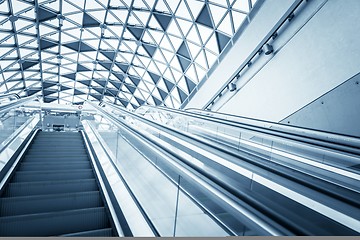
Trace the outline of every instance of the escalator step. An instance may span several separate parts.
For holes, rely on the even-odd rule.
[[[31,156],[29,157],[25,157],[22,162],[28,163],[39,162],[55,162],[59,163],[68,162],[89,161],[88,157],[85,155],[81,156],[62,157],[56,156],[39,156],[35,157]]]
[[[36,141],[31,145],[36,146],[53,146],[57,145],[62,146],[84,146],[84,144],[83,142],[79,140],[75,140],[71,139],[60,141],[52,140],[48,139],[50,140],[44,140],[38,141],[34,140]]]
[[[112,228],[103,228],[105,229],[100,229],[96,230],[81,232],[73,233],[62,235],[60,236],[63,237],[81,237],[92,236],[94,237],[99,236],[109,237],[114,236],[113,233]]]
[[[37,152],[35,153],[40,152],[44,154],[46,154],[56,152],[65,152],[63,151],[70,152],[85,152],[85,148],[83,147],[65,147],[59,148],[61,147],[56,148],[50,147],[42,147],[38,146],[40,147],[33,147],[29,148],[28,152],[26,153]]]
[[[48,181],[63,180],[65,179],[69,180],[82,179],[90,179],[94,177],[94,172],[90,169],[81,170],[83,169],[79,170],[51,171],[17,171],[11,181],[12,182],[27,182]]]
[[[54,170],[61,170],[82,169],[90,169],[91,165],[89,161],[74,162],[68,163],[70,162],[59,163],[53,162],[55,163],[43,162],[29,162],[31,161],[27,162],[21,163],[18,170],[21,171],[33,171]]]
[[[55,212],[35,214],[1,217],[0,220],[0,236],[25,236],[29,237],[36,236],[46,236],[63,235],[69,233],[89,231],[106,228],[110,227],[105,208],[104,207],[92,208],[73,210]]]
[[[86,152],[78,152],[74,153],[70,152],[55,152],[53,155],[50,151],[51,154],[48,154],[52,157],[84,157],[86,156]],[[40,152],[36,152],[38,153],[29,153],[25,156],[27,156],[27,158],[32,157],[39,157],[44,156],[44,153]]]
[[[98,189],[95,179],[82,179],[80,180],[49,181],[37,182],[29,182],[13,183],[9,183],[5,189],[3,197],[16,197],[23,196],[40,195],[47,194],[68,193],[90,191],[97,191]]]
[[[69,210],[89,208],[99,207],[103,206],[99,191],[93,191],[91,192],[80,192],[72,193],[54,194],[44,195],[28,196],[5,198],[0,198],[0,212],[2,217],[7,216],[21,215],[41,213],[60,211]]]
[[[29,151],[34,151],[38,150],[38,151],[42,150],[46,152],[49,151],[56,151],[69,150],[73,151],[80,150],[85,150],[85,147],[81,145],[75,146],[74,145],[64,146],[57,145],[53,146],[47,145],[49,146],[43,145],[31,145],[29,149]]]

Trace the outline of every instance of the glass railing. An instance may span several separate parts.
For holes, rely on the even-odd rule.
[[[97,115],[84,117],[82,121],[86,121],[90,125],[98,132],[103,142],[105,142],[113,157],[113,161],[134,195],[160,236],[226,236],[230,234],[221,226],[190,198],[188,194],[181,189],[181,176],[179,175],[170,177],[158,167],[164,161],[161,156],[146,148],[146,144],[138,139],[127,129],[118,124],[116,125],[98,113]],[[149,155],[154,156],[149,158]]]
[[[266,222],[273,226],[271,215],[285,226],[289,225],[301,234],[311,234],[312,231],[324,234],[327,230],[315,225],[309,227],[309,220],[324,221],[328,217],[357,231],[358,218],[352,209],[359,204],[357,196],[359,192],[357,171],[349,171],[326,164],[317,164],[313,162],[305,162],[305,157],[300,157],[291,151],[278,150],[272,147],[277,143],[282,141],[287,145],[293,145],[301,148],[305,143],[309,147],[313,147],[331,152],[332,149],[323,148],[291,139],[290,143],[285,138],[245,128],[222,121],[211,121],[214,119],[205,119],[174,112],[166,109],[142,108],[141,116],[118,106],[108,104],[99,110],[109,113],[110,117],[129,127],[147,139],[151,143],[155,143],[163,151],[169,152],[178,158],[181,166],[186,165],[200,173],[201,178],[207,178],[248,203],[255,205],[258,210],[257,214],[243,216],[242,227],[240,232],[219,215],[212,215],[236,234],[234,235],[266,235],[261,230],[267,229],[270,234],[285,234],[279,225],[273,228],[261,224],[261,219],[255,220],[260,224],[256,227],[250,223],[254,216],[264,215],[270,217]],[[176,185],[178,175],[186,181],[181,181],[180,188],[185,190],[195,203],[201,205],[204,198],[200,193],[203,188],[195,188],[193,182],[165,164],[171,160],[165,161],[143,145],[130,140],[135,138],[133,133],[122,134],[123,137],[162,173],[171,178],[172,182]],[[335,214],[344,211],[349,213],[350,224]],[[294,211],[294,207],[309,215],[304,219],[298,217]],[[336,223],[333,228],[346,232],[346,228]],[[217,207],[227,205],[224,197]],[[224,215],[230,213],[219,211],[216,207],[211,209]],[[348,202],[340,202],[339,198],[350,202],[353,206],[347,206]],[[336,154],[343,154],[347,156],[348,152],[335,151]],[[122,145],[117,145],[113,149],[120,151]],[[322,209],[325,203],[326,210]],[[237,217],[231,222],[236,222]],[[114,138],[110,142],[114,143]]]
[[[40,109],[27,109],[22,107],[23,103],[37,99],[33,97],[31,98],[27,98],[14,101],[6,102],[1,102],[0,107],[0,151],[11,141],[16,134],[30,122],[35,116],[39,116]]]
[[[27,109],[23,107],[22,108],[23,104],[36,99],[36,97],[32,97],[28,98],[20,99],[13,101],[1,101],[0,108],[0,179],[2,179],[5,175],[11,166],[13,161],[16,161],[13,157],[17,151],[21,150],[21,145],[25,143],[27,139],[38,124],[40,119],[40,109]]]
[[[245,123],[241,122],[235,122],[236,117],[232,116],[230,120],[215,118],[211,116],[204,116],[162,108],[144,107],[141,111],[144,117],[169,127],[214,141],[228,147],[234,152],[246,152],[258,156],[267,161],[275,162],[282,165],[293,168],[306,173],[324,177],[330,179],[338,179],[339,183],[351,186],[352,189],[360,190],[360,188],[357,183],[360,179],[360,154],[359,149],[355,146],[360,143],[360,138],[325,133],[324,132],[298,128],[294,128],[294,133],[291,131],[293,127],[277,125],[274,123],[246,119]],[[341,143],[337,144],[345,151],[326,146],[329,142],[322,141],[321,138],[332,140],[332,146],[338,139]],[[301,130],[303,134],[320,137],[316,141],[316,145],[306,142],[310,137],[303,136],[299,135]],[[275,126],[279,130],[281,126],[281,134],[276,134],[277,130],[266,131]],[[292,139],[288,136],[294,136]],[[346,146],[344,143],[350,143]]]

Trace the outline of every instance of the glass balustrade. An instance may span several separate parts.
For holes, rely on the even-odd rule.
[[[181,175],[174,175],[170,178],[165,172],[161,171],[161,165],[164,163],[160,156],[142,147],[141,143],[133,137],[133,134],[123,128],[113,124],[104,117],[98,115],[94,115],[93,119],[87,118],[87,122],[97,131],[102,139],[110,150],[115,164],[121,173],[143,209],[161,236],[226,236],[229,234],[221,227],[198,206],[181,188]]]

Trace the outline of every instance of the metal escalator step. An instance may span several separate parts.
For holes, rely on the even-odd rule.
[[[54,143],[59,142],[59,143],[63,142],[65,143],[74,142],[81,143],[83,142],[81,137],[75,138],[66,138],[68,137],[60,138],[56,137],[54,138],[37,138],[32,142],[35,143]]]
[[[73,148],[85,148],[85,145],[82,143],[64,143],[58,142],[60,143],[32,143],[34,144],[30,145],[29,150],[32,149],[36,149],[40,148],[47,149],[56,149]]]
[[[65,137],[56,136],[52,136],[54,137],[37,137],[35,140],[35,142],[40,142],[44,141],[53,142],[72,141],[80,141],[78,142],[82,141],[82,137],[81,136],[75,137],[69,137],[63,136]]]
[[[54,140],[67,138],[65,139],[80,139],[83,137],[80,135],[48,135],[50,136],[42,135],[38,135],[35,137],[37,137],[36,139],[40,140],[49,139]]]
[[[49,138],[54,139],[62,138],[77,139],[81,138],[81,135],[77,134],[78,135],[65,134],[61,134],[55,135],[57,134],[51,135],[52,134],[48,135],[41,135],[41,134],[37,136],[40,139],[45,139]]]
[[[32,156],[28,157],[26,155],[22,162],[26,163],[31,162],[58,162],[56,163],[70,162],[89,161],[89,160],[86,154],[82,156],[69,156],[65,157],[53,156],[40,156],[34,157]]]
[[[55,152],[53,155],[50,151],[49,155],[55,157],[68,157],[81,156],[85,156],[87,155],[86,152],[75,153],[77,154],[70,152]],[[40,157],[44,156],[44,153],[40,152],[38,153],[27,153],[26,156],[29,157]],[[46,154],[45,156],[47,157]]]
[[[106,211],[104,207],[97,208],[92,208],[73,210],[54,212],[35,214],[1,217],[0,220],[0,236],[25,236],[29,237],[34,236],[46,236],[63,235],[69,233],[90,231],[110,227]]]
[[[81,179],[79,180],[75,180],[53,181],[31,182],[9,183],[5,189],[3,197],[15,197],[36,195],[53,194],[68,193],[90,191],[97,191],[98,187],[95,179]]]
[[[90,192],[64,193],[60,194],[38,195],[32,196],[28,196],[5,198],[0,198],[0,209],[1,217],[8,216],[23,215],[30,214],[51,212],[68,210],[90,208],[99,207],[103,206],[99,191],[92,191]]]
[[[80,145],[85,143],[81,140],[83,139],[69,139],[63,138],[65,139],[36,139],[32,143],[32,144],[37,145],[51,145],[55,144],[68,145],[75,144]]]
[[[42,145],[35,145],[34,147],[32,144],[29,148],[29,150],[31,150],[36,151],[34,150],[42,151],[46,151],[61,150],[65,149],[72,150],[85,150],[85,146],[83,145],[76,145],[62,146],[58,144],[51,146],[50,145],[46,146]]]
[[[83,146],[72,146],[74,145],[66,146],[61,146],[57,145],[53,146],[43,146],[37,145],[39,146],[32,146],[32,144],[29,148],[29,151],[42,151],[46,152],[55,151],[60,151],[67,150],[72,151],[81,150],[81,151],[85,150],[85,147]]]
[[[73,233],[62,235],[60,236],[63,237],[87,237],[85,236],[99,237],[103,236],[104,237],[109,237],[114,236],[114,234],[112,230],[112,228],[103,228],[105,229],[100,229],[89,231]]]
[[[29,161],[21,163],[18,170],[21,171],[33,171],[54,170],[61,170],[82,169],[90,169],[91,165],[89,161],[82,161],[76,162],[78,161],[71,162],[65,161],[67,162],[52,162],[54,163],[48,162],[31,162],[31,160],[29,160]]]
[[[66,170],[58,171],[60,170],[52,171],[51,170],[45,171],[17,171],[11,180],[11,182],[27,182],[48,181],[65,180],[86,179],[90,179],[94,177],[94,172],[90,169],[84,169],[76,170],[70,169],[72,170]]]
[[[85,156],[87,155],[85,150],[80,150],[62,149],[64,150],[57,149],[59,150],[47,151],[35,150],[31,150],[27,152],[27,156],[31,156],[29,157],[36,156],[40,157],[45,156],[55,156],[59,157],[64,156],[68,157],[75,156]]]

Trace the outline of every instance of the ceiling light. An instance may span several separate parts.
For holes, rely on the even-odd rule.
[[[265,55],[269,55],[269,54],[273,53],[273,49],[272,45],[268,44],[265,44],[264,47],[264,51]]]
[[[232,92],[236,90],[236,84],[234,83],[230,83],[229,86],[229,91]]]

